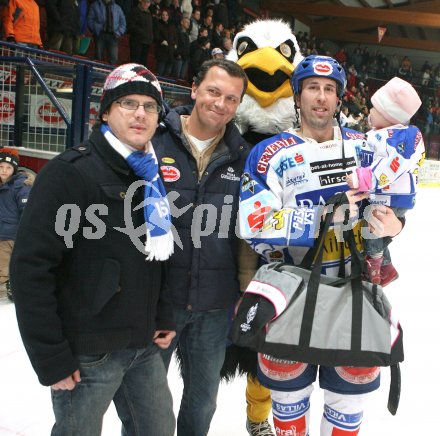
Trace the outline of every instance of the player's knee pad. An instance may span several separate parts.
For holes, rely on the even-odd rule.
[[[274,424],[277,435],[292,436],[304,436],[308,435],[310,408],[310,396],[313,390],[313,386],[311,385],[303,389],[296,391],[286,392],[271,390],[272,406]]]
[[[336,393],[324,390],[324,412],[321,424],[321,436],[354,436],[358,434],[362,420],[365,401],[368,394],[349,395]]]

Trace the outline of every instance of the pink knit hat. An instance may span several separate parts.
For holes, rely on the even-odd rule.
[[[377,90],[371,98],[372,105],[381,115],[393,124],[406,124],[417,111],[421,104],[422,103],[416,91],[411,84],[397,77],[394,77],[383,86]]]

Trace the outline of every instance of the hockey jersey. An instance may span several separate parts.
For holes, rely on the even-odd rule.
[[[361,150],[365,148],[365,134],[355,131],[334,126],[334,139],[319,143],[312,139],[300,136],[298,131],[291,129],[261,142],[253,148],[247,160],[241,182],[240,197],[240,233],[261,256],[265,262],[284,262],[294,264],[299,264],[305,253],[315,243],[324,206],[327,200],[335,194],[349,190],[345,176],[360,164]],[[323,265],[323,273],[337,276],[341,259],[344,259],[349,272],[349,251],[347,245],[337,239],[334,232],[330,231],[325,242]],[[361,247],[360,224],[355,227],[355,242]]]
[[[371,167],[372,173],[372,193],[369,201],[374,204],[383,204],[387,206],[411,209],[414,205],[418,179],[418,169],[423,163],[425,155],[425,149],[421,131],[415,126],[407,126],[400,124],[377,130],[367,132],[367,141],[361,151],[361,167]]]

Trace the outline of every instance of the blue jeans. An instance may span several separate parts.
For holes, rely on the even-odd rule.
[[[175,420],[173,410],[171,393],[168,386],[165,367],[158,348],[152,344],[143,349],[132,349],[97,355],[79,355],[81,381],[72,391],[62,390],[51,390],[53,406],[56,422],[52,429],[52,436],[97,436],[101,434],[103,417],[113,399],[119,417],[122,422],[122,436],[174,436]]]
[[[220,379],[220,371],[224,361],[227,337],[229,328],[229,311],[225,309],[199,312],[191,312],[184,309],[174,308],[174,317],[177,328],[177,334],[169,348],[162,351],[165,364],[168,369],[173,351],[178,344],[182,361],[182,375],[184,386],[177,423],[177,436],[203,436],[207,435],[212,418],[216,409],[216,403]]]

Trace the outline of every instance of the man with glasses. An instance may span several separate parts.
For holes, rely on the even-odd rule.
[[[49,162],[38,175],[35,187],[22,218],[11,263],[11,281],[16,303],[17,317],[23,341],[39,380],[44,386],[50,386],[56,422],[51,435],[101,435],[103,415],[113,400],[122,423],[122,435],[173,436],[175,427],[171,393],[168,387],[165,367],[158,349],[168,347],[175,334],[171,310],[162,291],[162,261],[173,252],[173,238],[170,230],[169,207],[163,186],[158,176],[158,165],[150,140],[156,129],[162,106],[161,88],[156,78],[145,66],[128,63],[117,68],[108,75],[104,85],[100,108],[100,121],[86,142],[64,152]],[[135,208],[146,200],[144,208]],[[162,214],[155,214],[156,205]]]

